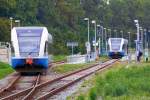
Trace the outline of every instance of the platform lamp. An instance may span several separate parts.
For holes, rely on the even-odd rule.
[[[88,23],[87,27],[88,31],[88,43],[89,41],[89,18],[85,18],[83,19],[88,22],[87,25]]]
[[[99,33],[98,32],[99,36],[99,56],[101,53],[101,43],[100,45],[101,41],[101,37],[100,33],[101,35],[100,31],[98,31]],[[102,27],[98,24],[97,27],[100,28]]]
[[[128,56],[128,65],[131,61],[131,50],[130,52],[131,44],[131,32],[128,32],[128,45],[129,43],[128,51],[129,49]]]
[[[107,52],[107,28],[104,28],[104,32],[105,36],[104,34],[105,39],[104,37],[105,41],[104,39],[105,47],[105,55]]]
[[[115,36],[117,39],[117,30],[115,28],[114,32],[116,36]]]
[[[85,21],[87,21],[87,25],[88,33],[88,42],[86,44],[87,51],[88,61],[90,60],[90,56],[91,48],[90,42],[89,29],[89,18],[84,18]]]
[[[123,31],[121,30],[120,32],[122,36],[123,39]]]
[[[139,35],[139,21],[138,20],[134,20],[137,30],[137,34],[136,47],[136,61],[138,61],[138,57],[139,47],[140,36]]]
[[[20,25],[20,20],[15,20],[15,23],[18,23],[18,28]]]
[[[109,38],[111,38],[111,29],[107,29],[109,33]]]
[[[143,37],[144,33],[143,35],[143,29],[144,28],[140,27],[140,34],[141,32],[140,36],[141,34],[141,39],[142,47],[141,48],[143,52],[143,42],[144,44],[143,39],[144,41]]]
[[[10,19],[10,28],[12,31],[13,23],[13,17],[8,18]]]
[[[95,20],[92,20],[92,24],[94,24],[95,30],[95,41],[94,39],[95,43],[94,42],[95,46],[94,44],[95,49],[94,47],[95,55],[95,59],[97,57],[96,50],[96,39],[97,30],[96,25],[97,27],[96,22]]]

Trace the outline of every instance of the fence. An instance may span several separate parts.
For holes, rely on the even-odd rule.
[[[1,62],[10,63],[10,59],[11,53],[10,43],[6,42],[0,42],[0,60]]]

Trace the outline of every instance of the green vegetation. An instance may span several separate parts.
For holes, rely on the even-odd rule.
[[[78,70],[84,68],[88,67],[90,65],[94,63],[87,63],[85,64],[68,64],[60,65],[56,67],[53,68],[53,70],[59,73],[66,73],[66,72]]]
[[[58,66],[53,68],[54,71],[61,73],[65,73],[71,71],[79,70],[80,69],[85,68],[96,63],[96,62],[89,62],[91,63],[77,64],[66,64],[60,65]],[[60,61],[64,59],[66,57],[62,55],[58,55],[60,56],[54,56],[55,58],[54,62],[55,61]],[[108,57],[104,56],[102,57],[100,57],[97,62],[101,62],[108,60]]]
[[[109,59],[108,56],[100,56],[98,60],[99,61],[103,61],[101,62],[106,61]]]
[[[136,28],[133,21],[135,19],[139,19],[139,22],[141,26],[145,28],[149,28],[150,24],[150,15],[149,11],[150,7],[150,0],[110,0],[110,4],[105,3],[109,0],[0,0],[0,41],[10,41],[10,24],[9,17],[14,17],[12,18],[21,20],[21,25],[24,26],[39,26],[37,25],[49,27],[48,28],[50,34],[51,33],[53,37],[54,42],[53,43],[53,47],[51,51],[56,54],[66,54],[71,52],[71,49],[66,47],[66,42],[69,41],[75,41],[79,42],[79,46],[75,49],[75,53],[82,52],[80,53],[84,53],[86,52],[85,47],[85,43],[87,40],[87,22],[83,20],[86,17],[90,18],[90,23],[92,19],[98,20],[97,21],[97,23],[102,25],[107,28],[113,29],[117,29],[118,35],[119,36],[121,36],[120,31],[121,30],[125,31],[124,32],[124,37],[127,38],[128,33],[126,32],[131,31],[132,35],[131,33],[132,46],[135,45],[135,34],[132,33],[136,33]],[[91,42],[94,36],[94,29],[93,25],[90,25],[90,40]],[[14,21],[12,26],[16,26]],[[115,34],[112,30],[112,36]]]
[[[54,62],[57,61],[62,61],[66,60],[66,55],[54,55],[53,58]]]
[[[126,68],[126,65],[121,66],[119,65],[107,71],[102,74],[96,75],[96,77],[93,82],[93,86],[90,90],[90,91],[84,94],[83,93],[75,99],[80,100],[97,100],[101,98],[104,100],[139,100],[141,99],[146,100],[150,99],[150,65],[148,64],[133,64],[128,67],[130,68]]]
[[[5,63],[0,62],[0,79],[4,78],[5,76],[13,72],[14,71],[11,67],[11,66]]]

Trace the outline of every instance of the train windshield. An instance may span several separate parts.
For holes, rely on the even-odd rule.
[[[116,50],[116,51],[120,50],[121,40],[122,39],[111,39],[111,46],[112,50]]]
[[[19,48],[20,56],[26,57],[30,55],[33,57],[34,57],[38,56],[40,48],[40,44],[41,36],[43,30],[41,29],[21,29],[19,30],[18,28],[17,33],[17,35],[19,44]]]

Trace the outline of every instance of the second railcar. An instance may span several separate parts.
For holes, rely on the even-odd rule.
[[[128,51],[128,40],[127,40],[123,38],[109,38],[108,40],[108,44],[109,48],[108,55],[109,57],[114,59],[121,58],[126,55],[127,55]]]

